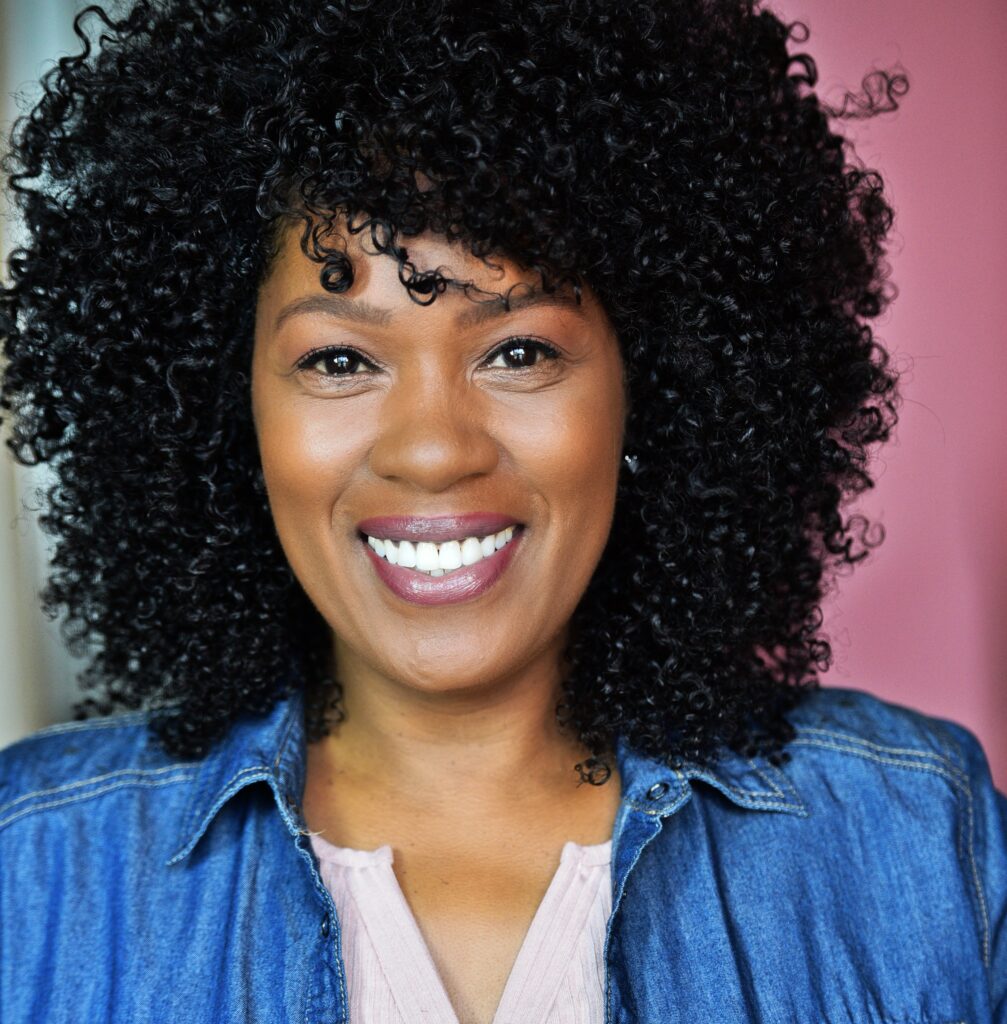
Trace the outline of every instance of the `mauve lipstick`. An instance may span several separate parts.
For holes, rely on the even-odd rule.
[[[473,564],[434,577],[411,568],[393,565],[374,551],[365,540],[361,541],[364,551],[382,582],[397,596],[411,603],[426,606],[464,602],[479,597],[497,582],[509,564],[522,541],[524,532],[518,520],[511,516],[492,513],[478,513],[469,515],[430,517],[379,517],[363,520],[357,525],[362,534],[381,539],[424,541],[434,543],[474,536],[481,538],[512,526],[517,527],[510,541],[491,555]]]
[[[517,518],[506,514],[481,512],[468,514],[436,516],[385,516],[368,518],[356,524],[360,532],[379,539],[406,540],[416,542],[423,541],[435,543],[452,540],[461,540],[470,536],[484,537],[520,523]]]

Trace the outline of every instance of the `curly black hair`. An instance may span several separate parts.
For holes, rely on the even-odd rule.
[[[327,661],[331,634],[286,563],[269,512],[250,412],[250,373],[255,295],[276,256],[282,227],[303,219],[302,251],[319,262],[322,286],[335,293],[351,286],[354,268],[325,232],[340,211],[400,265],[400,277],[416,302],[433,302],[447,281],[410,265],[404,240],[429,229],[463,241],[481,259],[502,255],[538,273],[546,291],[562,282],[589,283],[618,331],[630,400],[624,461],[611,537],[572,622],[560,718],[600,757],[620,734],[639,750],[673,765],[716,758],[719,747],[786,760],[790,709],[814,687],[833,654],[819,627],[830,572],[859,561],[877,541],[861,516],[842,517],[844,502],[870,486],[869,446],[887,439],[896,421],[898,377],[868,324],[891,300],[884,244],[893,219],[880,176],[859,163],[837,125],[841,118],[894,108],[906,85],[901,73],[876,71],[839,111],[818,98],[813,58],[787,49],[807,33],[748,0],[176,0],[138,0],[117,19],[93,5],[73,22],[83,48],[45,73],[41,100],[14,124],[5,170],[28,237],[9,257],[9,286],[0,291],[0,331],[7,360],[0,397],[16,459],[53,466],[40,524],[58,539],[42,603],[77,649],[88,652],[78,717],[123,707],[155,709],[150,724],[170,752],[201,757],[240,714],[265,712],[282,694],[305,690],[311,738],[339,716],[339,686]]]

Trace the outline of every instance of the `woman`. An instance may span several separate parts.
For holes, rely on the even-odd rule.
[[[58,538],[45,606],[68,614],[67,634],[92,652],[81,711],[133,710],[50,728],[5,750],[0,761],[0,1003],[6,1021],[672,1022],[677,1020],[911,1022],[1007,1021],[1007,814],[976,739],[962,727],[816,682],[831,658],[818,607],[829,573],[866,555],[862,520],[842,518],[842,503],[871,484],[866,458],[895,424],[896,380],[868,322],[887,305],[882,247],[892,219],[878,176],[849,163],[832,113],[816,98],[811,58],[787,54],[797,29],[739,0],[538,4],[139,1],[117,22],[101,13],[100,50],[61,60],[35,110],[15,127],[9,173],[28,228],[0,306],[7,361],[2,393],[16,457],[56,469],[42,523]],[[874,105],[893,102],[902,80],[880,75]]]

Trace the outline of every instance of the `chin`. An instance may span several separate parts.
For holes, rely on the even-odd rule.
[[[498,664],[489,665],[484,658],[473,659],[470,652],[458,652],[455,658],[450,650],[445,651],[442,645],[438,645],[439,652],[435,659],[411,659],[407,666],[389,666],[392,676],[411,689],[430,694],[446,694],[455,693],[462,695],[471,692],[484,691],[509,674],[507,666]]]

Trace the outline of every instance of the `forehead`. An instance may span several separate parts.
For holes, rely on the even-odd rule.
[[[401,281],[398,260],[375,249],[369,231],[350,233],[343,220],[336,220],[332,232],[322,237],[322,245],[344,253],[352,265],[353,283],[345,293],[328,292],[320,282],[321,264],[303,253],[301,246],[302,222],[284,229],[272,271],[260,290],[259,305],[277,308],[280,317],[296,308],[310,310],[312,301],[347,319],[381,326],[390,323],[396,316],[423,311],[427,307],[412,299]],[[548,294],[542,291],[541,275],[503,257],[495,256],[483,260],[473,254],[463,242],[428,232],[397,241],[407,252],[407,265],[401,273],[437,271],[449,284],[432,305],[453,308],[460,326],[470,326],[513,310],[539,305],[569,311],[584,319],[606,318],[588,286],[582,284],[579,304],[573,286],[567,281]],[[420,295],[420,301],[426,303],[429,297]]]

